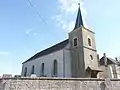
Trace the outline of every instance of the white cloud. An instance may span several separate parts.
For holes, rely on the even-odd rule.
[[[32,29],[28,29],[25,31],[26,35],[30,35],[33,30]]]
[[[65,25],[64,23],[62,26],[62,29],[66,29],[67,27],[66,23]]]
[[[9,52],[5,51],[0,51],[0,56],[4,56],[9,55]]]
[[[36,36],[37,35],[36,31],[35,33],[33,29],[26,29],[25,34],[31,36],[31,35]]]
[[[75,15],[76,17],[76,12],[77,14],[79,0],[58,0],[59,5],[58,6],[58,11],[59,11],[57,15],[53,16],[52,19],[54,19],[56,21],[56,25],[60,27],[64,30],[68,32],[69,31],[71,31],[74,27],[75,23],[75,19],[74,21],[73,18],[71,20],[70,16],[71,16],[75,17],[76,19]],[[84,7],[84,2],[83,4],[82,0],[80,1],[80,5],[82,14],[83,22],[85,26],[86,27],[87,27],[87,23],[85,21],[85,17],[86,19],[87,12]]]
[[[75,12],[78,6],[77,7],[78,0],[58,0],[59,4],[60,4],[59,9],[60,7],[61,12],[70,13],[71,13]]]
[[[74,27],[75,23],[76,22],[72,21],[68,23],[68,29],[66,30],[71,31]]]
[[[33,33],[34,36],[38,35],[36,34],[38,33]]]

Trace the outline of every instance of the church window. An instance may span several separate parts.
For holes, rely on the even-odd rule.
[[[54,61],[53,65],[54,63],[53,68],[53,75],[56,76],[57,76],[57,60],[54,60]]]
[[[77,38],[75,38],[73,44],[74,42],[74,46],[77,46]]]
[[[41,73],[43,77],[44,75],[44,63],[42,63]]]
[[[93,56],[91,54],[90,56],[90,60],[93,60]]]
[[[27,74],[27,67],[25,67],[24,75],[26,78]]]
[[[31,74],[34,74],[34,66],[33,64]]]
[[[91,46],[91,40],[92,39],[88,38],[88,45]]]

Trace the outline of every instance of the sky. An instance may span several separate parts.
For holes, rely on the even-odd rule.
[[[49,0],[51,1],[45,0],[30,0],[34,6],[36,8],[34,9],[32,8],[28,2],[28,0],[1,0],[0,5],[0,75],[5,74],[21,74],[22,64],[22,63],[36,53],[42,50],[68,38],[68,34],[74,27],[76,17],[78,8],[78,0]],[[119,57],[120,55],[120,47],[119,49],[120,43],[120,13],[119,8],[120,10],[120,0],[82,0],[80,1],[81,5],[81,9],[84,22],[84,26],[95,32],[95,38],[96,42],[97,52],[101,57],[103,53],[106,53],[108,57],[113,57],[111,58]],[[41,15],[42,19],[40,18],[36,12],[37,11]]]

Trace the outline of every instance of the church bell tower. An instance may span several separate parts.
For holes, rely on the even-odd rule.
[[[83,23],[82,16],[80,8],[80,5],[79,5],[76,21],[74,29],[69,33],[69,41],[70,45],[71,61],[71,73],[72,77],[76,78],[80,78],[91,77],[96,78],[97,76],[97,72],[98,74],[99,70],[97,70],[98,66],[97,54],[95,41],[94,34],[96,34],[92,31],[86,28],[85,28]]]

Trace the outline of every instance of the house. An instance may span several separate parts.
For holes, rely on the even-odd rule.
[[[120,78],[120,63],[116,57],[115,60],[106,56],[106,54],[104,54],[104,56],[100,59],[99,64],[99,68],[103,70],[103,72],[100,72],[99,75],[100,78]]]

